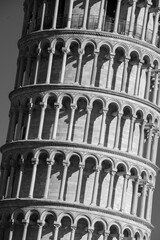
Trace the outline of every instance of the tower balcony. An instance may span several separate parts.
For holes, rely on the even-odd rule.
[[[72,14],[71,23],[70,29],[92,30],[93,30],[105,32],[114,33],[131,37],[137,39],[142,40],[143,29],[143,25],[137,24],[135,24],[132,33],[130,31],[130,21],[120,20],[118,23],[117,30],[115,33],[115,18],[109,17],[106,19],[103,17],[102,25],[101,28],[98,27],[99,17],[98,15],[90,15],[87,20],[86,26],[84,28],[84,24],[83,21],[84,17],[83,14]],[[52,17],[47,15],[44,19],[43,29],[41,29],[41,18],[39,18],[29,22],[27,28],[26,35],[30,34],[33,32],[41,30],[46,30],[53,29],[52,24]],[[60,16],[58,17],[57,18],[56,29],[68,29],[67,24],[68,20],[68,16]],[[153,36],[154,32],[153,29],[151,29],[147,28],[145,32],[145,36],[143,40],[147,42],[148,43],[153,44]],[[160,46],[159,42],[160,38],[160,31],[158,31],[155,38],[155,42],[154,45],[159,48]]]

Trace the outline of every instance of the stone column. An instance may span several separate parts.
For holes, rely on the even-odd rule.
[[[47,167],[48,165],[47,170],[46,185],[45,184],[44,198],[47,199],[48,195],[49,188],[50,180],[51,175],[52,167],[54,163],[51,159],[47,159]]]
[[[92,196],[91,205],[94,205],[95,207],[97,199],[98,186],[99,176],[101,168],[98,166],[96,169],[94,183],[93,191]]]
[[[88,235],[87,240],[91,240],[92,238],[94,229],[93,228],[89,228],[88,231]]]
[[[27,235],[27,231],[29,223],[27,220],[22,220],[22,222],[24,225],[23,233],[22,238],[22,240],[26,240]]]
[[[139,182],[139,178],[135,179],[134,185],[133,196],[133,201],[132,205],[131,214],[136,215],[137,214],[137,210],[138,198],[138,192]]]
[[[67,140],[70,141],[71,141],[72,133],[73,129],[74,119],[76,107],[76,105],[72,104],[71,105],[71,114],[70,118],[69,127],[67,135]]]
[[[97,69],[97,65],[99,52],[100,51],[96,50],[94,52],[94,59],[92,68],[91,81],[91,85],[90,83],[91,87],[93,87],[95,86],[96,77]]]
[[[89,0],[86,0],[85,3],[84,13],[83,22],[82,29],[86,29],[87,20],[88,16],[89,6]]]
[[[55,231],[54,232],[54,236],[53,240],[57,240],[58,239],[59,227],[61,226],[58,222],[54,222]]]
[[[76,225],[71,225],[71,235],[70,240],[74,240],[75,238]]]
[[[43,138],[42,137],[42,134],[44,122],[45,115],[45,111],[47,107],[47,103],[42,102],[40,103],[41,109],[41,113],[39,125],[38,138],[39,139]]]
[[[132,37],[133,37],[134,26],[135,22],[135,13],[137,0],[133,0],[132,2],[133,2],[131,13],[130,23],[129,30],[129,36]]]
[[[155,18],[153,31],[152,40],[152,44],[155,45],[156,43],[156,39],[158,31],[159,21],[158,23],[159,20],[160,10],[159,6],[155,13]]]
[[[31,64],[32,58],[28,53],[27,61],[26,72],[24,81],[24,85],[29,85],[29,76]]]
[[[54,105],[56,109],[55,115],[54,126],[52,138],[54,141],[56,138],[57,130],[59,117],[59,113],[61,106],[59,103],[55,103]]]
[[[149,99],[149,95],[151,82],[151,72],[152,68],[153,67],[149,66],[147,74],[146,88],[145,95],[145,99],[148,100]]]
[[[83,49],[79,49],[78,52],[79,52],[79,56],[77,69],[76,74],[75,83],[78,84],[80,83],[80,78],[81,70],[82,62],[82,58],[84,53]]]
[[[7,194],[7,198],[11,198],[12,197],[12,193],[14,181],[15,167],[14,159],[12,159],[11,162],[10,168],[11,166],[10,176],[8,190]]]
[[[52,28],[55,29],[56,29],[57,21],[58,14],[59,0],[56,0],[55,3],[54,11],[53,18]]]
[[[139,90],[140,78],[141,70],[143,63],[140,61],[137,66],[136,81],[135,82],[134,95],[137,96],[138,96]]]
[[[122,117],[122,113],[119,112],[117,116],[116,133],[115,131],[115,133],[114,148],[117,149],[118,149],[119,142],[120,132],[121,121]]]
[[[142,197],[140,207],[140,218],[144,218],[145,210],[146,197],[147,191],[147,185],[146,181],[143,185]]]
[[[102,146],[104,145],[104,141],[105,129],[106,125],[105,124],[107,112],[108,110],[107,109],[103,109],[102,120],[101,121],[101,125],[99,139],[99,143],[98,144]]]
[[[100,31],[102,30],[102,23],[104,15],[104,8],[105,0],[101,0],[100,8],[99,13],[98,22],[98,26],[97,30]]]
[[[159,82],[158,89],[157,100],[157,104],[160,108],[160,84]]]
[[[67,28],[70,28],[71,26],[72,15],[73,7],[73,0],[70,0],[69,9],[68,17],[67,24]]]
[[[80,202],[80,198],[81,188],[82,182],[83,172],[85,165],[82,163],[80,163],[79,166],[79,172],[77,186],[76,193],[75,202],[78,203]]]
[[[127,188],[127,184],[130,176],[126,174],[125,173],[124,178],[123,184],[122,195],[121,202],[120,211],[124,211],[126,194]]]
[[[19,110],[18,125],[16,133],[16,140],[20,140],[21,138],[21,130],[23,118],[24,106],[21,106],[19,109]]]
[[[136,116],[131,116],[130,123],[129,135],[128,140],[127,152],[130,152],[132,149],[133,133],[134,125],[135,124]]]
[[[114,33],[117,33],[118,29],[119,18],[120,14],[121,6],[121,1],[123,0],[117,0],[117,5],[115,17],[114,28]]]
[[[108,195],[107,204],[107,208],[111,208],[112,199],[113,191],[114,177],[115,179],[116,171],[114,170],[113,169],[110,173],[110,179],[109,188]]]
[[[48,67],[47,71],[46,84],[50,84],[51,73],[52,69],[53,56],[55,53],[55,49],[51,48],[48,49],[49,54]]]
[[[10,219],[10,228],[8,240],[12,240],[13,239],[14,225],[14,220],[12,219]]]
[[[17,86],[18,85],[17,87],[22,87],[23,84],[24,70],[26,62],[26,56],[21,55],[20,58],[20,65],[19,69],[18,82]]]
[[[108,238],[110,234],[109,232],[104,232],[104,236],[103,240],[108,240]]]
[[[12,113],[11,118],[11,126],[9,130],[10,130],[9,135],[8,141],[10,142],[14,140],[15,127],[17,119],[17,117],[18,109],[16,108],[11,108]]]
[[[144,140],[144,130],[146,122],[143,120],[141,123],[140,135],[139,144],[138,155],[141,157],[143,154]]]
[[[152,203],[153,195],[153,186],[149,186],[148,189],[148,198],[146,210],[146,220],[150,222],[151,218]]]
[[[22,181],[23,174],[24,170],[24,159],[22,156],[19,162],[20,166],[19,178],[18,182],[17,189],[16,193],[15,198],[19,198],[21,185]]]
[[[148,16],[149,7],[152,5],[151,0],[146,0],[145,13],[144,14],[143,25],[141,39],[142,40],[146,39],[145,38],[147,24],[147,20]]]
[[[153,104],[156,104],[157,100],[156,102],[157,98],[158,93],[157,95],[158,87],[158,81],[159,79],[158,72],[155,72],[155,76],[154,85],[153,96],[152,100]]]
[[[84,137],[83,142],[86,143],[87,143],[87,142],[89,131],[90,120],[92,107],[91,106],[87,106],[87,114],[85,126]]]
[[[8,176],[8,169],[6,164],[4,164],[4,168],[2,180],[0,192],[0,199],[4,199],[5,197],[6,188]]]
[[[150,160],[151,150],[152,139],[153,125],[150,125],[149,128],[149,132],[147,145],[147,149],[146,158]]]
[[[35,185],[36,176],[38,161],[38,159],[34,158],[32,160],[33,167],[31,181],[30,185],[29,196],[27,197],[32,198],[33,198],[34,187]]]
[[[40,46],[37,50],[37,59],[35,71],[34,81],[34,85],[37,84],[37,80],[39,68],[39,66],[41,58],[41,50]]]
[[[63,163],[64,168],[63,171],[63,175],[61,183],[60,191],[59,196],[59,200],[63,201],[64,193],[65,186],[67,174],[68,169],[69,165],[69,162],[64,160]]]
[[[28,140],[30,127],[31,120],[33,108],[33,104],[31,102],[29,105],[28,118],[26,129],[25,138],[25,140]]]
[[[46,223],[40,220],[38,220],[37,223],[38,224],[38,228],[37,239],[35,240],[41,240],[42,239],[41,236],[42,238],[42,233],[43,227],[45,224]]]
[[[33,11],[32,20],[31,31],[34,31],[35,29],[35,24],[36,16],[37,4],[37,0],[35,0],[34,3],[33,7]]]
[[[127,79],[127,71],[129,59],[127,58],[124,59],[124,64],[123,75],[122,79],[121,92],[125,92]]]
[[[157,152],[158,145],[159,133],[157,129],[156,128],[154,135],[153,144],[151,152],[151,160],[153,164],[156,164]]]
[[[67,55],[69,52],[69,50],[68,49],[63,47],[62,49],[63,53],[62,67],[61,74],[60,83],[64,84],[63,83],[64,81],[65,71],[67,59]]]
[[[43,28],[45,17],[46,4],[47,0],[43,0],[43,4],[42,13],[41,20],[40,31],[44,30],[43,29]]]
[[[13,110],[12,107],[9,112],[9,124],[7,132],[7,136],[6,140],[7,144],[10,140],[10,134],[12,126]]]
[[[110,81],[109,81],[111,78],[112,73],[112,69],[114,61],[115,54],[114,56],[114,54],[110,54],[110,58],[108,68],[107,79],[106,88],[109,88],[110,90],[111,86],[109,86]]]

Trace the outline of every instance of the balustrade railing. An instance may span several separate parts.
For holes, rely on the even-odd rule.
[[[71,24],[71,28],[74,29],[81,29],[83,26],[83,14],[73,14],[72,17]],[[91,30],[96,30],[98,27],[98,22],[99,16],[97,15],[90,15],[87,21],[86,25],[86,29]],[[107,18],[103,20],[101,31],[109,32],[113,32],[114,30],[114,23],[115,19],[113,18]],[[123,20],[125,21],[120,21],[119,20],[117,33],[120,34],[124,35],[128,35],[129,33],[130,22]],[[35,20],[33,21],[35,22],[29,22],[28,25],[27,30],[27,34],[28,34],[34,31],[40,30],[40,18]],[[67,23],[68,17],[66,16],[59,16],[57,19],[57,23],[56,27],[57,29],[61,28],[65,28],[67,27]],[[136,24],[133,31],[133,37],[137,39],[141,39],[142,33],[143,25]],[[51,16],[45,16],[44,20],[43,29],[48,29],[52,28],[52,20]],[[153,32],[151,29],[147,29],[146,32],[145,37],[145,41],[149,43],[153,42],[152,41]],[[158,31],[155,45],[160,48],[159,40],[160,42],[160,31]]]

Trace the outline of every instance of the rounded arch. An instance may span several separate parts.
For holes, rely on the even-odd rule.
[[[62,223],[61,222],[64,217],[69,217],[71,221],[71,224],[75,223],[74,222],[74,218],[72,214],[70,213],[65,212],[61,213],[59,216],[58,214],[57,221],[58,223]]]
[[[91,222],[92,222],[90,218],[87,216],[83,215],[79,215],[75,218],[74,223],[77,227],[77,224],[79,220],[84,219],[86,220],[88,224],[88,228],[91,227]]]
[[[65,44],[65,47],[69,49],[72,43],[77,43],[79,48],[81,48],[81,40],[78,38],[71,38],[67,40]]]
[[[85,49],[88,44],[91,44],[93,46],[94,50],[97,49],[97,44],[94,40],[90,39],[88,39],[82,42],[82,49]]]

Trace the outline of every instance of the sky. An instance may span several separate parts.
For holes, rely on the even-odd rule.
[[[16,65],[18,53],[17,42],[21,35],[22,30],[23,18],[23,0],[0,0],[0,114],[0,146],[2,146],[5,142],[7,134],[8,122],[8,115],[10,106],[10,102],[8,98],[8,94],[13,90],[14,86],[15,79],[16,73]],[[152,234],[151,240],[160,240],[160,204],[159,206],[160,200],[160,175],[157,179],[156,189],[154,195],[153,207],[152,218],[152,223],[155,227],[155,228]],[[160,166],[160,160],[158,156],[159,164]]]

